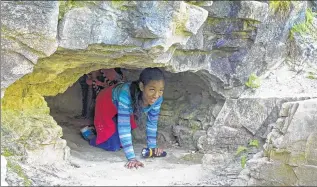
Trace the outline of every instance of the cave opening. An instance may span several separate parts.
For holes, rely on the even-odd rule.
[[[179,150],[191,153],[197,153],[196,157],[190,160],[200,162],[204,152],[198,140],[206,135],[208,128],[212,126],[217,114],[217,106],[222,106],[225,101],[211,90],[209,84],[199,76],[199,72],[188,72],[172,73],[162,68],[166,80],[162,103],[158,122],[157,141],[158,146],[162,147],[166,150],[171,150],[175,153]],[[70,147],[71,155],[87,160],[101,160],[105,158],[111,159],[119,158],[123,161],[125,158],[123,151],[110,152],[90,145],[82,136],[80,131],[84,126],[93,125],[91,120],[86,117],[81,117],[83,107],[82,100],[82,89],[80,83],[80,78],[75,83],[70,86],[66,91],[55,96],[47,96],[45,99],[50,109],[50,114],[62,129],[63,133],[62,139],[67,140],[67,146]],[[146,147],[146,115],[143,115],[142,123],[137,128],[132,131],[132,136],[135,154],[139,156],[143,147]],[[121,69],[126,81],[130,81],[137,80],[142,69],[135,69],[117,68]],[[89,93],[87,97],[92,97]]]

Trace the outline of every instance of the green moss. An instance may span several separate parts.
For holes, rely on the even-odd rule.
[[[258,140],[254,139],[256,140],[250,140],[249,144],[250,146],[254,146],[258,148],[259,147],[259,143]]]
[[[163,64],[150,63],[146,60],[145,56],[133,54],[129,55],[129,52],[138,48],[135,46],[120,46],[90,45],[87,50],[68,50],[60,48],[52,55],[49,57],[39,59],[37,64],[35,65],[32,73],[24,76],[9,87],[8,87],[2,100],[1,99],[3,109],[26,110],[38,109],[43,108],[45,112],[49,110],[43,96],[53,96],[63,92],[77,80],[82,75],[97,69],[106,68],[104,67],[111,68],[119,66],[134,67],[134,64],[143,65],[144,67],[151,66],[156,66],[160,67],[165,65]],[[122,56],[122,51],[126,51],[126,55]],[[117,58],[113,58],[113,56],[118,56]]]
[[[279,161],[283,163],[288,163],[289,161],[290,156],[290,152],[286,150],[282,149],[281,150],[273,149],[271,150],[270,150],[269,154],[269,158],[272,160]]]
[[[199,130],[201,129],[200,125],[195,124],[191,123],[190,129],[191,128],[193,132],[194,133]]]
[[[187,154],[181,158],[184,160],[187,161],[192,161],[194,158],[192,154]]]
[[[58,18],[59,20],[63,18],[65,14],[66,13],[73,8],[85,7],[91,5],[96,5],[96,1],[85,1],[69,0],[63,0],[65,1],[60,0],[58,1],[59,3],[59,14]]]
[[[283,16],[287,15],[290,11],[291,7],[291,1],[269,1],[269,7],[275,15],[277,12],[278,14]]]
[[[137,49],[141,49],[141,48],[137,46],[125,45],[111,45],[95,44],[91,44],[93,45],[89,45],[89,48],[88,46],[87,50],[92,51],[119,51],[128,50]]]
[[[313,18],[316,14],[317,15],[316,13],[312,12],[312,8],[311,10],[310,8],[306,10],[305,17],[305,21],[302,23],[297,24],[292,27],[290,31],[290,38],[291,40],[294,39],[294,34],[297,33],[301,35],[305,34],[309,34],[315,38],[316,40],[317,38],[317,36],[315,32],[317,28],[314,27],[312,23],[313,23]]]
[[[247,158],[244,154],[241,158],[241,159],[240,163],[241,161],[241,167],[244,168],[245,168],[246,163],[247,159]]]
[[[4,148],[2,154],[3,156],[7,157],[14,156],[14,154],[6,148]]]
[[[28,178],[23,171],[23,169],[19,165],[12,162],[13,161],[8,160],[7,165],[7,167],[11,169],[14,172],[20,177],[24,180],[24,181],[23,185],[26,186],[31,186],[32,183]]]
[[[127,8],[129,7],[125,6],[128,1],[114,0],[111,1],[113,7],[120,10],[125,11],[129,9]]]
[[[239,154],[248,150],[248,148],[243,146],[238,146],[237,150],[235,154],[235,155],[239,155]]]
[[[276,182],[280,183],[280,186],[294,186],[297,180],[296,174],[294,172],[292,167],[286,164],[280,164],[279,166],[275,167],[273,167],[271,171],[268,174],[268,176],[272,179],[276,179],[280,180]]]
[[[312,79],[317,79],[317,74],[312,72],[309,72],[307,76],[307,78]]]
[[[260,80],[258,76],[255,75],[257,74],[252,73],[249,77],[248,81],[245,83],[246,86],[250,88],[256,88],[260,87]]]
[[[58,18],[59,20],[63,18],[66,12],[70,10],[71,6],[70,5],[70,1],[66,0],[67,1],[58,1],[59,3],[59,13]]]
[[[31,52],[41,58],[41,57],[45,57],[47,56],[44,52],[36,50],[36,49],[33,48],[39,48],[41,49],[43,45],[41,44],[46,43],[54,43],[56,42],[56,38],[48,38],[45,36],[41,35],[41,33],[34,33],[28,34],[22,33],[17,30],[13,30],[3,25],[2,27],[1,25],[1,37],[5,39],[7,39],[13,41],[19,45],[19,46],[27,51]],[[34,38],[35,35],[36,37],[36,41],[35,39],[32,43],[28,42],[28,44],[25,43],[24,38]],[[8,51],[5,52],[8,53]]]
[[[4,31],[2,37],[3,38],[14,41],[14,42],[18,43],[20,47],[27,51],[28,51],[38,56],[39,57],[44,57],[46,56],[43,52],[35,50],[36,49],[32,48],[19,40],[13,36],[12,37],[12,32],[10,32]]]
[[[295,154],[290,154],[289,160],[289,164],[292,165],[300,165],[306,163],[306,159],[305,152],[304,152],[297,154],[293,155]]]
[[[238,37],[242,39],[246,39],[250,38],[250,32],[242,31],[233,31],[235,32],[231,32],[232,36],[234,36]]]
[[[251,31],[255,30],[257,26],[260,22],[255,20],[243,19],[243,31]]]
[[[223,18],[209,17],[207,17],[207,24],[211,26],[212,26],[216,25],[220,23],[225,19]]]
[[[183,36],[190,36],[193,34],[191,33],[187,31],[186,32],[185,25],[189,18],[189,14],[186,13],[188,12],[181,12],[181,13],[174,17],[174,32],[176,35]]]
[[[186,3],[197,6],[204,6],[205,4],[205,2],[203,1],[186,1]]]
[[[56,139],[62,136],[62,131],[61,127],[57,125],[56,121],[50,116],[49,117],[49,112],[45,113],[41,110],[26,110],[22,111],[10,110],[2,110],[2,117],[1,122],[2,128],[5,128],[7,133],[14,133],[15,137],[9,141],[14,141],[21,144],[25,146],[25,148],[34,147],[38,146],[37,143],[39,144],[44,141],[49,137],[53,139],[56,138]],[[13,153],[10,151],[8,151],[15,155],[21,154],[19,153]]]
[[[16,1],[16,4],[21,5],[25,4],[24,3],[23,1]]]
[[[181,157],[181,161],[182,160],[189,162],[196,163],[201,163],[201,160],[203,156],[203,154],[195,153],[191,153],[187,154]]]
[[[213,53],[210,51],[194,50],[182,50],[176,49],[174,53],[174,56],[192,56],[203,55],[207,55]]]

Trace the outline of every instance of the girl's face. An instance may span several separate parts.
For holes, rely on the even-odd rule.
[[[143,102],[145,106],[151,105],[155,103],[157,99],[163,95],[164,88],[165,84],[163,80],[153,80],[148,83],[148,84],[144,86],[145,85],[141,82],[139,86],[140,86],[140,88],[143,93]]]

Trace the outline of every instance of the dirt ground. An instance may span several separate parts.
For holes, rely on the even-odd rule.
[[[210,173],[208,169],[202,166],[201,159],[203,155],[185,150],[178,147],[166,147],[167,156],[162,158],[150,158],[144,159],[140,157],[141,149],[146,145],[138,144],[134,144],[134,148],[138,159],[144,163],[145,167],[137,169],[127,169],[124,166],[127,161],[122,150],[117,152],[109,152],[89,145],[80,135],[80,128],[87,122],[80,119],[76,119],[66,114],[53,114],[55,119],[63,129],[63,139],[67,139],[67,145],[71,148],[71,153],[69,161],[69,165],[58,166],[58,171],[54,174],[58,176],[58,181],[51,179],[50,185],[71,185],[98,186],[102,185],[125,186],[154,186],[197,185],[209,185],[226,185],[223,181]]]

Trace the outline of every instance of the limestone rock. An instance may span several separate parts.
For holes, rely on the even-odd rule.
[[[174,126],[173,127],[173,134],[177,139],[177,141],[181,147],[185,147],[191,149],[196,149],[196,148],[193,141],[193,130],[189,129],[189,128],[178,125]]]
[[[5,157],[1,155],[1,186],[8,186],[8,183],[6,181],[7,165],[7,162]]]
[[[212,115],[215,117],[213,118],[217,118],[217,117],[221,110],[223,106],[223,102],[222,104],[218,104],[213,108]]]
[[[307,160],[307,164],[313,165],[317,166],[317,132],[314,132],[310,134],[307,140],[305,154],[305,156]]]
[[[300,166],[293,169],[298,179],[298,185],[301,186],[313,186],[317,184],[317,166],[309,165],[302,165],[304,166]]]
[[[48,145],[44,146],[43,147],[42,149],[38,149],[33,151],[27,151],[27,156],[28,156],[25,162],[31,165],[37,163],[35,164],[47,165],[52,164],[56,162],[60,162],[64,160],[67,160],[69,156],[69,147],[66,146],[66,140],[61,139],[56,141],[56,143],[52,145]],[[46,159],[41,159],[44,158]]]
[[[205,167],[209,167],[212,166],[212,169],[215,170],[226,167],[227,164],[231,162],[230,155],[225,153],[212,153],[210,154],[204,154],[203,158],[202,159],[202,163]]]
[[[240,1],[242,2],[237,1],[233,2],[229,1],[217,1],[213,3],[212,7],[210,7],[210,15],[213,17],[230,17],[248,19],[255,20],[263,22],[266,18],[268,15],[268,4],[262,2],[254,1]]]
[[[313,5],[312,11],[313,10],[315,12],[317,12],[317,2],[315,1],[311,1]]]
[[[44,57],[49,56],[54,53],[58,46],[56,36],[57,32],[58,14],[58,2],[51,2],[47,1],[43,2],[22,2],[9,1],[5,2],[1,2],[1,20],[2,24],[1,39],[2,43],[1,68],[1,79],[2,81],[1,88],[5,88],[23,76],[33,71],[33,65],[36,64],[39,57]]]
[[[289,102],[284,103],[280,112],[279,113],[281,118],[285,120],[278,120],[280,124],[278,128],[273,128],[267,137],[266,143],[264,146],[264,157],[255,157],[251,160],[247,164],[251,172],[251,178],[248,182],[248,185],[316,185],[315,177],[316,164],[315,157],[316,147],[315,143],[316,135],[316,126],[314,125],[316,120],[316,109],[317,99],[308,99],[308,100]],[[263,161],[268,158],[271,161]]]
[[[229,146],[231,151],[234,151],[237,147],[237,145],[244,145],[257,134],[260,132],[262,126],[268,125],[269,121],[274,121],[274,119],[270,119],[272,114],[270,113],[274,113],[277,103],[275,99],[252,99],[242,98],[244,99],[233,100],[226,100],[226,101],[220,113],[218,114],[214,124],[211,128],[208,129],[207,138],[210,145],[210,149],[216,149],[220,147],[225,145]],[[265,133],[261,131],[261,133]]]
[[[256,161],[249,161],[248,164],[250,168],[250,173],[252,178],[257,179],[254,181],[249,181],[247,186],[258,185],[295,185],[297,181],[297,178],[291,166],[284,164],[280,164],[272,162],[258,160]]]
[[[202,153],[203,151],[204,145],[204,141],[206,141],[206,131],[204,130],[199,130],[195,132],[194,131],[193,137],[194,145],[196,145],[196,149],[201,151]]]
[[[259,139],[261,148],[263,137],[267,138],[264,148],[264,157],[258,153],[252,160],[247,162],[247,169],[239,184],[258,185],[308,185],[316,183],[314,174],[316,162],[316,130],[314,125],[316,113],[316,99],[298,101],[316,97],[315,84],[313,79],[302,84],[303,77],[295,72],[283,75],[279,74],[267,76],[267,82],[255,91],[245,87],[245,83],[252,73],[265,77],[268,70],[276,68],[290,55],[290,65],[300,69],[307,65],[314,70],[316,64],[314,35],[294,35],[294,41],[288,41],[290,28],[296,23],[306,21],[307,2],[290,2],[290,9],[283,15],[271,9],[273,1],[223,1],[207,2],[137,1],[121,2],[117,1],[83,2],[72,1],[71,7],[60,2],[21,2],[1,2],[2,41],[1,90],[6,92],[2,99],[2,117],[1,136],[6,138],[1,141],[2,145],[16,155],[29,156],[23,160],[32,164],[42,157],[46,157],[42,164],[47,164],[55,160],[68,160],[69,150],[64,141],[59,140],[63,131],[50,116],[50,109],[43,96],[54,96],[65,91],[83,74],[101,68],[123,67],[134,69],[157,66],[174,73],[188,71],[188,75],[183,77],[176,75],[169,80],[158,127],[163,131],[159,135],[160,141],[168,141],[172,132],[181,146],[207,153],[203,159],[205,165],[214,165],[215,170],[226,167],[231,164],[233,178],[239,173],[233,155],[238,145],[245,145],[253,138]],[[18,175],[10,174],[9,181],[15,184],[23,185]],[[140,124],[138,138],[145,140],[144,124]],[[306,169],[312,172],[307,177],[302,175]],[[316,24],[316,18],[311,18],[312,24]],[[278,82],[284,82],[287,86],[281,86]],[[289,90],[290,86],[298,88]],[[296,95],[301,92],[304,96]]]
[[[204,9],[181,2],[169,2],[165,3],[159,2],[147,2],[138,2],[133,6],[137,9],[128,9],[124,11],[109,2],[102,2],[102,8],[110,11],[100,11],[99,6],[76,8],[68,11],[63,18],[60,28],[59,35],[61,39],[61,47],[73,49],[86,49],[90,44],[99,43],[110,45],[126,45],[144,47],[148,49],[158,46],[163,47],[165,52],[173,43],[178,43],[185,44],[190,37],[180,36],[181,32],[187,32],[195,35],[207,16],[207,13]],[[151,39],[146,41],[140,40],[143,38]],[[174,33],[172,31],[176,29]]]
[[[294,105],[298,106],[288,115],[289,119],[288,124],[286,123],[283,125],[286,127],[285,134],[283,138],[282,143],[278,148],[282,149],[285,148],[291,151],[297,152],[298,151],[303,151],[301,145],[302,145],[302,141],[306,142],[311,133],[313,133],[317,131],[317,127],[314,123],[317,119],[317,99],[312,99],[304,101],[294,103]],[[305,143],[303,146],[305,147]],[[303,117],[306,116],[308,117]],[[313,139],[313,134],[312,137]]]
[[[317,70],[317,38],[313,31],[317,29],[317,18],[313,16],[311,11],[307,10],[305,16],[306,16],[304,20],[298,21],[294,24],[291,30],[291,36],[292,38],[289,45],[289,57],[288,62],[292,68],[296,71],[304,70],[305,71],[312,72],[316,74]],[[307,32],[299,32],[297,28],[302,28],[307,26]]]

